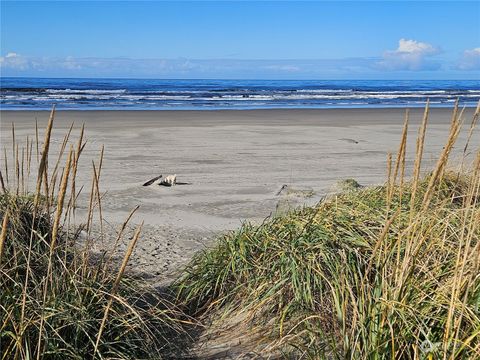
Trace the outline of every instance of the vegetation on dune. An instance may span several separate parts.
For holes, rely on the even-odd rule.
[[[236,231],[223,237],[216,247],[196,256],[185,273],[175,284],[179,298],[197,316],[218,319],[235,318],[235,314],[244,313],[243,321],[272,330],[261,351],[283,351],[295,357],[315,358],[386,359],[394,358],[417,359],[472,359],[480,356],[480,151],[469,171],[464,168],[457,172],[446,171],[448,156],[457,138],[461,123],[461,113],[455,107],[449,138],[434,170],[422,178],[420,170],[429,105],[419,131],[413,180],[405,181],[404,173],[408,116],[395,163],[388,157],[388,180],[385,186],[359,189],[329,197],[314,208],[305,208],[271,219],[260,226],[246,224]],[[470,129],[469,140],[479,115],[478,107]]]
[[[52,112],[42,151],[33,152],[34,144],[27,139],[26,147],[20,151],[13,136],[13,176],[8,177],[8,159],[4,158],[5,171],[0,176],[3,192],[0,196],[0,213],[2,220],[0,245],[0,359],[25,359],[40,358],[57,359],[122,358],[161,358],[164,353],[172,349],[171,337],[182,333],[181,321],[186,320],[174,306],[139,279],[123,272],[140,233],[140,227],[131,241],[121,265],[113,265],[110,257],[106,256],[92,260],[91,246],[94,238],[90,235],[94,209],[101,209],[98,184],[102,161],[95,165],[87,226],[75,227],[73,221],[78,193],[75,189],[75,179],[79,157],[84,146],[83,128],[76,147],[71,147],[63,167],[62,164],[71,131],[65,137],[52,173],[47,173],[50,133],[54,116]],[[28,191],[28,177],[32,160],[36,157],[39,164],[36,192],[32,194]],[[118,235],[120,239],[127,223],[123,223]]]
[[[388,176],[385,186],[364,188],[351,179],[343,182],[340,193],[328,197],[315,207],[307,207],[274,217],[257,226],[246,224],[236,231],[223,236],[214,247],[196,256],[172,288],[178,294],[174,305],[145,283],[124,271],[140,234],[140,226],[130,241],[121,264],[113,264],[111,254],[92,255],[94,212],[99,214],[98,228],[102,229],[101,195],[99,185],[103,154],[93,165],[86,224],[81,227],[75,225],[76,202],[80,192],[75,182],[80,156],[85,145],[82,129],[77,143],[69,146],[72,126],[60,146],[58,157],[50,168],[48,158],[54,110],[51,115],[43,143],[27,139],[23,150],[18,146],[12,126],[11,161],[4,148],[4,166],[0,176],[0,211],[2,227],[0,234],[0,359],[63,358],[156,358],[177,356],[182,349],[185,332],[182,324],[215,319],[240,325],[239,329],[259,329],[251,350],[274,357],[360,359],[464,359],[480,357],[480,154],[478,150],[471,166],[461,165],[457,171],[448,170],[448,159],[460,131],[462,112],[455,106],[449,137],[432,172],[421,177],[422,156],[428,117],[428,104],[419,131],[412,179],[405,179],[406,150],[408,123],[407,115],[398,152],[394,160],[388,155]],[[463,154],[471,153],[468,146],[480,114],[479,104],[470,127]],[[32,193],[28,188],[35,158],[39,169]],[[117,247],[135,208],[117,233]],[[193,316],[188,318],[180,309]]]

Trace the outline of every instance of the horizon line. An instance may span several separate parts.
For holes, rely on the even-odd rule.
[[[121,80],[179,80],[183,81],[188,80],[200,80],[213,81],[217,80],[240,81],[476,81],[480,82],[480,77],[476,79],[457,79],[459,78],[452,79],[448,78],[428,79],[429,78],[421,79],[379,78],[353,78],[349,79],[341,78],[300,78],[296,79],[286,78],[196,78],[194,77],[190,78],[164,77],[166,78],[146,77],[73,77],[51,76],[46,77],[44,76],[4,76],[0,75],[0,79],[56,79],[72,79],[76,80],[87,79]]]

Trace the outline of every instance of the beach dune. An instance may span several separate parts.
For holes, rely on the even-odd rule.
[[[140,205],[133,222],[145,221],[146,225],[132,261],[135,267],[160,279],[168,279],[186,263],[194,253],[208,246],[219,233],[236,228],[244,221],[260,222],[282,208],[315,203],[328,193],[335,190],[339,181],[352,178],[362,185],[382,184],[385,180],[387,153],[397,150],[404,120],[404,109],[347,109],[289,110],[196,111],[57,111],[53,135],[53,147],[57,148],[71,124],[75,122],[72,138],[77,138],[81,125],[85,123],[87,143],[79,165],[88,171],[79,171],[77,185],[89,190],[92,159],[98,162],[101,147],[105,146],[100,191],[106,193],[102,205],[103,215],[112,233],[135,206]],[[11,152],[11,127],[13,122],[17,139],[35,138],[35,118],[43,131],[49,116],[46,111],[1,111],[1,145]],[[452,109],[432,109],[427,134],[423,169],[432,167],[446,140]],[[414,108],[411,112],[407,152],[414,155],[416,134],[424,110]],[[178,182],[189,183],[184,186],[163,187],[156,184],[144,187],[143,182],[160,175],[176,174]],[[460,159],[474,109],[466,109],[465,114],[466,121],[452,158]],[[79,222],[86,210],[88,197],[86,190],[80,199]],[[412,169],[414,158],[407,156],[407,172]],[[473,137],[472,148],[480,146],[480,138]]]

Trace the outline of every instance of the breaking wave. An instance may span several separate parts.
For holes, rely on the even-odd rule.
[[[448,106],[457,99],[465,106],[474,106],[480,99],[480,81],[278,81],[216,80],[146,80],[124,79],[47,79],[1,78],[0,107],[4,109],[25,109],[30,110],[49,109],[54,104],[63,109],[212,109],[289,108],[379,107],[389,107],[422,106],[428,98],[433,106]]]

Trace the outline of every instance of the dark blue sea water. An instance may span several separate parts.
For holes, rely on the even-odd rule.
[[[134,79],[75,79],[7,78],[0,78],[0,108],[7,110],[33,110],[50,109],[54,103],[58,109],[104,110],[122,109],[135,110],[215,109],[309,108],[423,107],[428,97],[433,106],[451,106],[458,97],[462,105],[475,106],[480,99],[480,80],[462,81],[325,81],[311,80],[307,81],[259,80],[156,80]]]

